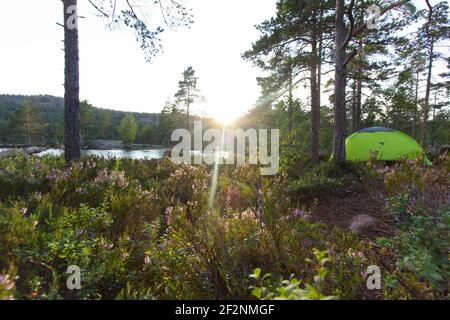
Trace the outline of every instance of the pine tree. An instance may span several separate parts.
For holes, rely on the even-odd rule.
[[[314,1],[280,0],[277,4],[277,16],[264,22],[257,27],[261,34],[261,38],[253,44],[252,49],[244,53],[243,57],[254,62],[258,66],[271,73],[267,78],[258,80],[268,98],[274,101],[286,94],[288,95],[288,109],[292,113],[293,97],[293,91],[296,85],[305,80],[305,74],[309,73],[306,77],[309,81],[311,106],[310,125],[310,157],[313,162],[317,162],[319,157],[320,116],[321,100],[321,82],[324,57],[324,53],[328,48],[325,44],[329,42],[331,36],[333,9],[333,1]]]
[[[182,75],[183,79],[179,81],[178,88],[179,88],[175,96],[177,104],[185,108],[186,112],[186,129],[190,131],[190,109],[192,104],[199,101],[203,99],[197,86],[198,77],[195,76],[195,70],[190,66],[186,68]]]
[[[334,97],[334,125],[333,158],[339,165],[343,165],[346,160],[346,154],[345,145],[347,120],[346,111],[347,68],[350,61],[359,53],[355,47],[350,53],[348,52],[352,39],[361,35],[367,30],[368,26],[367,22],[363,22],[358,25],[356,23],[354,14],[355,0],[351,0],[348,6],[345,5],[345,0],[336,0],[335,31],[335,64]],[[401,0],[388,5],[380,10],[381,17],[388,12],[409,2],[408,0]],[[349,24],[346,27],[346,16]]]
[[[161,14],[166,25],[171,28],[188,26],[193,22],[191,12],[186,7],[176,0],[156,0],[143,7],[142,4],[126,0],[89,0],[90,4],[99,12],[100,16],[107,20],[107,25],[111,28],[124,27],[134,30],[136,38],[148,61],[161,50],[160,35],[164,30],[161,26],[153,27],[149,17],[153,7]],[[77,13],[78,5],[78,0],[62,0],[63,4],[64,30],[65,72],[65,118],[64,122],[65,132],[65,159],[67,164],[80,157],[81,134],[80,129],[80,110],[79,89],[80,91],[78,28],[78,17]]]
[[[440,2],[434,6],[432,6],[429,0],[426,0],[428,8],[428,15],[427,20],[422,29],[423,35],[423,44],[427,51],[427,72],[426,89],[424,101],[424,106],[422,112],[421,139],[422,147],[426,147],[428,143],[427,137],[428,133],[428,120],[430,111],[432,83],[432,76],[434,63],[438,58],[442,58],[436,50],[437,45],[441,42],[450,39],[449,6],[445,1]]]
[[[44,128],[48,125],[41,122],[39,115],[39,110],[35,108],[30,100],[26,100],[21,108],[17,109],[14,115],[10,118],[9,123],[9,131],[12,132],[16,139],[24,142],[28,146],[30,146],[41,141],[41,138]]]

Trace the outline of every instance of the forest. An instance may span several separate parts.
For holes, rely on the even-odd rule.
[[[80,90],[78,29],[70,26],[77,0],[63,0],[65,76],[64,97],[0,94],[0,145],[17,147],[14,152],[0,158],[0,300],[430,300],[450,299],[450,153],[450,2],[442,0],[360,0],[275,0],[273,15],[255,26],[257,35],[240,54],[241,62],[258,70],[259,97],[255,104],[230,123],[196,112],[195,106],[205,100],[201,88],[202,77],[196,66],[187,66],[172,83],[179,84],[164,106],[139,112],[116,111],[80,100]],[[203,121],[203,130],[242,129],[249,141],[243,159],[256,158],[251,147],[251,130],[270,129],[279,131],[279,171],[273,175],[261,175],[262,162],[224,165],[217,160],[224,156],[220,141],[214,141],[216,164],[190,162],[174,162],[170,150],[176,143],[172,134],[181,129],[195,135],[194,121]],[[133,32],[146,60],[153,61],[163,54],[160,36],[174,28],[188,28],[197,21],[187,2],[157,0],[143,9],[136,1],[92,1],[92,7],[110,28],[121,27]],[[161,159],[132,159],[81,155],[81,151],[88,140],[121,140],[127,148],[137,143],[169,149]],[[38,156],[23,154],[20,146],[60,146],[65,154]],[[146,9],[163,16],[161,27],[141,11]]]
[[[57,145],[64,143],[64,99],[52,96],[32,96],[0,95],[0,143],[15,145]],[[80,118],[82,130],[81,134],[84,140],[104,139],[109,140],[121,140],[118,129],[122,120],[126,114],[125,112],[95,108],[86,101],[82,101],[80,108]],[[137,134],[136,141],[151,144],[158,144],[159,138],[155,131],[159,122],[159,114],[144,114],[134,113],[133,116],[139,126],[139,134]]]

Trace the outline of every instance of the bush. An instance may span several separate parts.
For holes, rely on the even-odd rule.
[[[47,157],[39,158],[18,156],[0,160],[0,298],[39,299],[246,299],[254,298],[313,299],[336,297],[343,299],[365,299],[375,297],[365,287],[364,274],[369,265],[383,263],[387,270],[385,298],[426,297],[446,298],[448,273],[447,260],[449,210],[439,202],[441,198],[420,197],[419,189],[426,193],[428,189],[441,190],[446,172],[443,166],[432,169],[418,167],[416,172],[398,165],[385,179],[391,195],[387,208],[397,220],[398,230],[396,237],[381,240],[377,245],[361,240],[347,231],[310,222],[307,217],[309,213],[292,206],[300,200],[293,190],[304,196],[313,195],[336,188],[353,188],[355,177],[354,170],[346,171],[344,177],[338,177],[332,164],[324,163],[298,179],[282,174],[272,177],[261,177],[256,166],[225,167],[221,172],[216,192],[211,203],[211,169],[203,166],[174,165],[169,159],[155,160],[141,160],[85,158],[66,167],[62,158]],[[66,288],[67,268],[72,265],[80,266],[82,276],[82,290],[70,290]],[[257,269],[270,270],[271,276],[263,277]],[[440,204],[438,211],[426,203]],[[379,246],[382,253],[380,262],[378,255]],[[309,262],[313,251],[314,263]],[[253,285],[253,293],[247,289]]]
[[[354,189],[359,179],[356,165],[348,164],[343,168],[340,167],[332,161],[325,161],[303,173],[300,177],[289,182],[287,189],[291,195],[299,199],[311,198],[327,194],[335,194],[341,192],[345,192]]]
[[[449,289],[450,268],[448,262],[448,245],[450,241],[450,207],[444,206],[438,210],[436,218],[421,213],[416,211],[406,214],[404,203],[407,197],[403,197],[403,210],[400,209],[402,202],[393,204],[392,211],[403,217],[398,220],[399,233],[393,239],[377,239],[380,245],[393,251],[395,262],[393,270],[389,272],[386,296],[397,298],[406,295],[411,298],[447,298]]]
[[[295,274],[292,274],[289,280],[283,280],[273,283],[271,274],[266,274],[261,277],[261,269],[258,268],[253,271],[255,272],[249,276],[259,284],[256,286],[249,286],[253,296],[261,300],[330,300],[338,298],[334,296],[325,296],[322,292],[326,277],[329,271],[325,265],[330,261],[327,257],[328,253],[325,251],[320,251],[314,248],[313,253],[314,253],[315,261],[309,259],[305,260],[311,264],[315,264],[315,269],[317,270],[317,274],[314,278],[314,284],[305,284],[305,289],[300,289],[301,281],[295,278]]]

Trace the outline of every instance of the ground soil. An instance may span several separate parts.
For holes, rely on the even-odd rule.
[[[385,202],[383,198],[382,192],[368,192],[362,185],[343,193],[333,193],[319,196],[316,200],[316,204],[310,206],[311,210],[310,219],[315,222],[320,222],[325,224],[331,228],[338,227],[350,230],[358,234],[360,237],[372,239],[393,235],[395,231],[395,223],[391,217],[389,217],[385,210]],[[355,223],[361,227],[354,228]],[[367,222],[365,226],[363,222]]]

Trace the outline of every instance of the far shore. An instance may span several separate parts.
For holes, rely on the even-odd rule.
[[[163,150],[168,148],[166,147],[157,145],[145,144],[134,144],[126,146],[119,141],[115,141],[111,142],[101,141],[100,143],[96,141],[97,142],[90,142],[83,145],[82,150],[97,150],[101,151],[106,150],[122,150],[127,151],[152,150]],[[18,151],[29,155],[38,154],[46,151],[50,149],[58,149],[63,150],[65,146],[61,145],[52,144],[46,145],[37,145],[29,146],[18,144],[0,144],[0,157],[10,156],[11,155]]]
[[[87,143],[82,146],[81,150],[142,150],[153,149],[157,150],[162,149],[166,149],[169,147],[159,145],[145,144],[138,144],[124,145],[120,142],[121,143],[104,143]],[[24,149],[36,150],[38,149],[44,151],[48,149],[64,149],[64,145],[56,144],[49,144],[45,145],[37,144],[30,145],[16,144],[0,144],[0,149],[19,149],[26,150]]]

